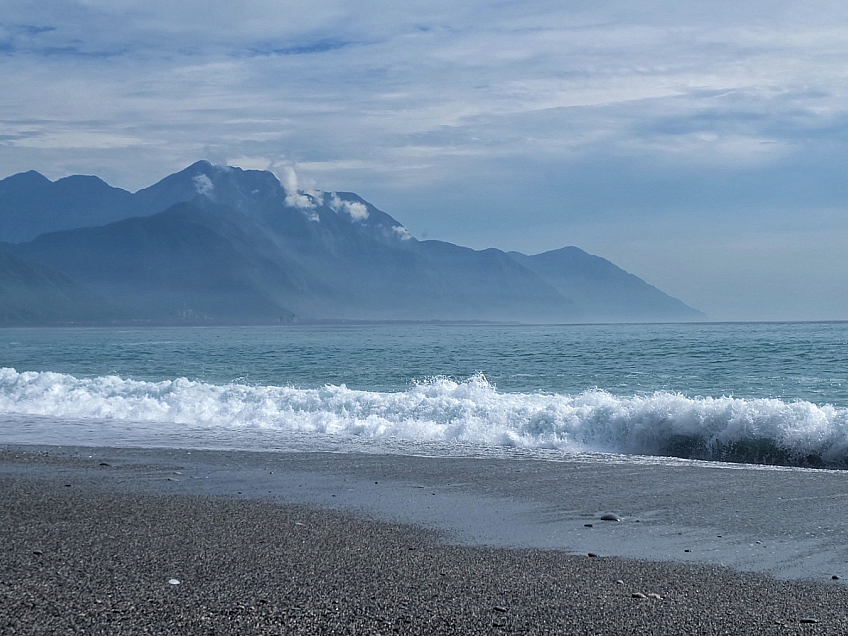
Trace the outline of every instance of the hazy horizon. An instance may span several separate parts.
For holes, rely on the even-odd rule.
[[[12,0],[0,12],[0,67],[7,82],[0,104],[0,176],[33,169],[53,180],[73,174],[95,174],[114,186],[136,191],[200,159],[248,168],[273,170],[290,186],[354,192],[400,221],[415,237],[439,239],[478,249],[493,247],[533,254],[572,245],[610,260],[716,320],[848,320],[848,216],[843,213],[848,191],[842,172],[848,150],[844,54],[848,47],[847,8],[835,2],[797,3],[606,3],[421,3],[295,2],[193,3],[77,1],[30,3]]]

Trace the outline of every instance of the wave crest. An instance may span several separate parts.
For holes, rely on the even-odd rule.
[[[693,398],[667,392],[621,397],[599,389],[574,395],[500,392],[479,374],[460,382],[442,377],[427,379],[401,392],[377,392],[348,389],[345,385],[306,389],[279,386],[215,385],[182,378],[159,382],[136,381],[113,376],[82,378],[51,372],[21,372],[7,368],[0,369],[0,412],[63,418],[94,418],[167,427],[186,425],[235,430],[249,428],[360,436],[373,438],[394,437],[415,441],[434,441],[556,449],[571,452],[593,451],[791,465],[848,467],[848,410],[801,401],[787,402],[775,399]]]

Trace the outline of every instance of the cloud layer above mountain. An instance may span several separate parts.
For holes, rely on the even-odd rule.
[[[835,2],[569,2],[374,2],[323,0],[178,3],[155,0],[47,0],[37,3],[8,0],[0,13],[0,122],[0,176],[32,168],[54,178],[73,173],[96,173],[127,189],[139,188],[201,157],[250,168],[293,167],[299,179],[324,190],[353,190],[396,214],[415,235],[534,252],[570,243],[610,257],[717,317],[848,318],[848,287],[835,274],[848,268],[845,161],[848,156],[848,78],[843,67],[848,41],[848,6]]]

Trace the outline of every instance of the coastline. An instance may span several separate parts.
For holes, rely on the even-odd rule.
[[[3,551],[0,623],[16,633],[391,633],[715,633],[845,633],[848,629],[848,591],[839,578],[802,576],[783,562],[801,558],[788,548],[807,541],[805,561],[822,560],[836,576],[845,564],[837,536],[829,542],[821,514],[836,527],[844,513],[832,505],[842,480],[826,471],[766,471],[693,467],[619,465],[593,468],[578,462],[442,459],[403,456],[6,446],[0,452]],[[748,551],[728,568],[709,563],[713,553],[702,537],[732,518],[727,545]],[[767,488],[785,491],[793,484],[796,519],[789,519]],[[789,580],[739,571],[769,560],[784,565],[759,570]],[[623,522],[600,522],[601,510],[622,515]],[[625,547],[643,555],[638,559],[611,556]],[[733,511],[754,501],[761,504],[747,516]],[[687,499],[676,520],[662,518]],[[804,538],[805,526],[820,528],[818,537]],[[701,490],[686,498],[686,479]],[[647,496],[659,483],[667,483],[666,492]],[[751,540],[759,517],[761,539]],[[657,559],[658,545],[670,552]]]

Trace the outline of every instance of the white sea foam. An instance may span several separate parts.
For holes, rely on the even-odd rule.
[[[666,392],[621,397],[598,389],[574,395],[500,392],[480,374],[460,382],[441,377],[423,381],[402,392],[375,392],[349,389],[343,385],[309,389],[278,386],[218,385],[180,379],[158,382],[135,381],[113,376],[82,378],[52,372],[22,372],[0,368],[0,414],[40,416],[78,420],[87,418],[124,422],[129,427],[145,423],[148,430],[176,429],[183,425],[217,431],[249,431],[252,437],[263,431],[316,433],[364,438],[394,438],[423,442],[459,442],[479,445],[640,454],[649,454],[793,464],[845,466],[848,458],[848,410],[801,401],[787,402],[775,399],[693,398]]]

